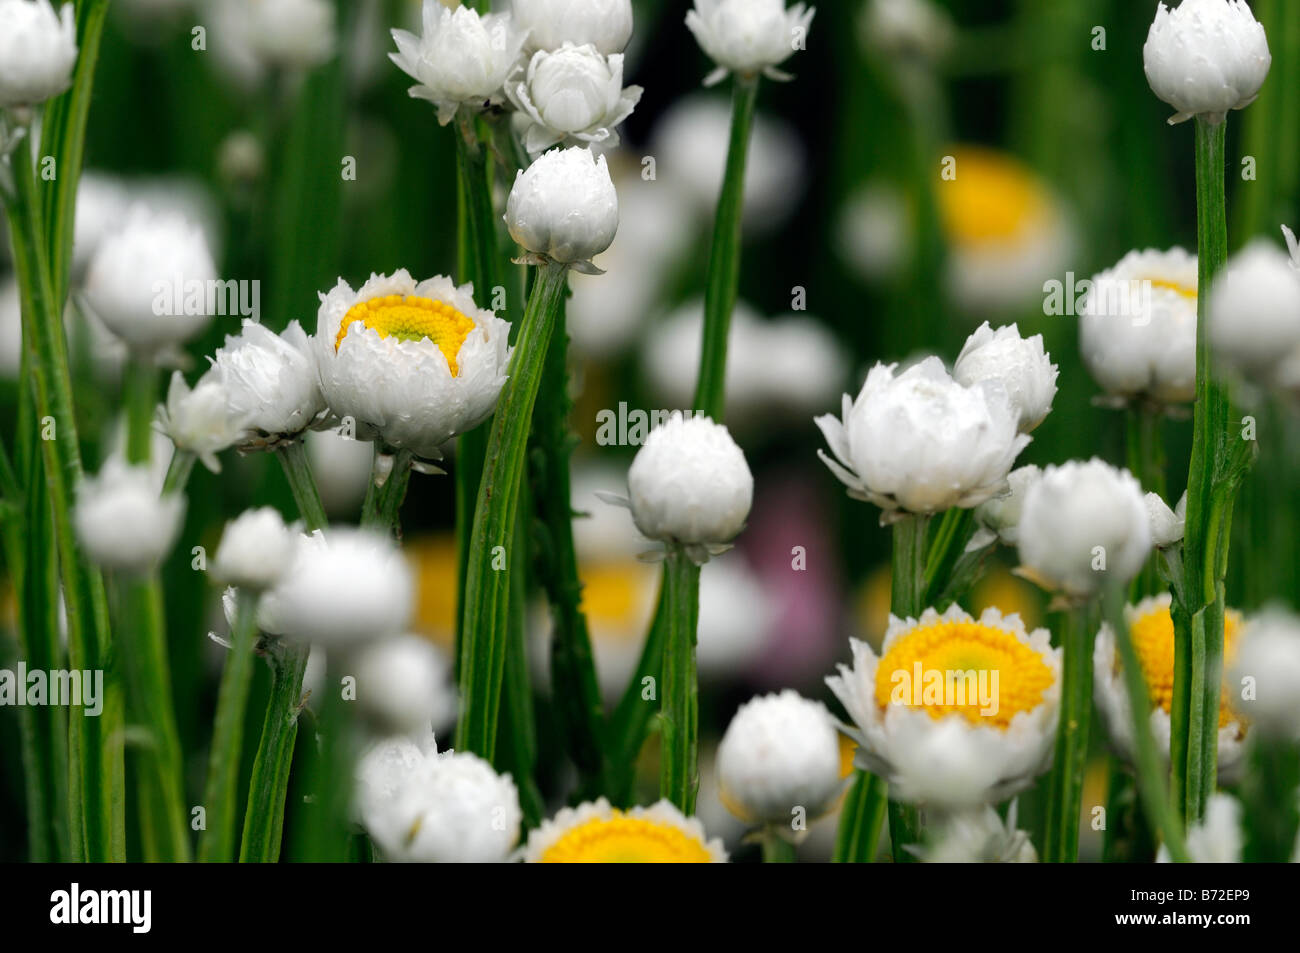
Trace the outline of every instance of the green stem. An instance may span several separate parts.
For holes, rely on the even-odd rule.
[[[279,460],[308,533],[323,529],[329,524],[302,441],[296,441],[278,449],[276,455]]]
[[[1082,606],[1062,612],[1060,631],[1064,652],[1061,702],[1054,758],[1048,781],[1048,798],[1042,856],[1043,863],[1071,863],[1077,861],[1083,778],[1086,762],[1092,711],[1092,687],[1093,675],[1092,650],[1094,635],[1089,606]]]
[[[209,761],[208,774],[203,803],[207,811],[207,828],[200,837],[198,859],[202,862],[228,862],[236,859],[236,822],[238,802],[237,786],[239,777],[245,715],[252,680],[258,596],[255,592],[241,590],[236,593],[236,607],[230,651],[220,684]]]
[[[173,451],[173,455],[166,473],[162,490],[163,496],[172,493],[182,492],[188,483],[196,458],[193,453],[177,449]]]
[[[925,594],[925,542],[930,516],[909,514],[894,522],[891,573],[891,613],[897,617],[918,619],[926,606],[922,605]],[[895,863],[915,863],[917,858],[905,848],[921,842],[924,834],[920,811],[916,806],[891,800],[887,806],[891,836],[891,847]]]
[[[636,761],[652,722],[654,694],[647,696],[647,689],[662,682],[663,657],[668,628],[667,595],[667,572],[665,568],[656,607],[636,670],[610,720],[607,738],[607,762],[611,775],[608,798],[618,807],[625,807],[631,802]]]
[[[751,129],[758,89],[758,79],[735,76],[730,141],[723,184],[716,211],[705,295],[705,310],[701,359],[694,407],[718,422],[724,415],[726,361],[729,326],[738,293],[741,249],[741,233],[745,170]]]
[[[405,499],[411,476],[414,455],[410,450],[400,449],[395,451],[391,469],[382,485],[377,484],[376,474],[383,450],[377,442],[375,448],[375,465],[373,469],[361,519],[361,526],[381,528],[386,532],[396,532],[400,538],[399,511]]]
[[[528,581],[526,572],[517,571],[511,575],[513,587],[510,600],[510,627],[504,676],[503,709],[505,713],[504,735],[506,748],[503,754],[518,790],[526,830],[538,826],[545,812],[545,804],[535,779],[537,756],[537,730],[531,677],[528,669],[526,619],[528,608]],[[520,519],[516,527],[515,552],[525,552],[527,548],[527,519]]]
[[[855,772],[853,781],[842,807],[842,821],[838,829],[833,861],[839,863],[871,863],[877,856],[881,830],[887,807],[887,781],[860,769]]]
[[[540,268],[522,321],[508,379],[499,398],[493,421],[474,519],[466,584],[460,676],[461,702],[455,749],[467,750],[491,760],[495,751],[501,689],[509,627],[509,569],[529,432],[546,354],[554,329],[556,314],[566,283],[565,267],[552,263]]]
[[[151,361],[133,357],[127,361],[124,371],[124,409],[127,423],[126,446],[126,456],[129,463],[134,464],[148,463],[151,455],[152,439],[152,425],[156,406],[157,384],[157,369]]]
[[[698,782],[698,687],[696,663],[696,644],[700,569],[680,550],[675,548],[668,553],[666,569],[667,637],[663,662],[661,724],[662,749],[660,783],[660,794],[688,815],[694,813]]]
[[[796,859],[795,845],[775,830],[767,829],[762,833],[762,850],[764,863],[794,863]]]

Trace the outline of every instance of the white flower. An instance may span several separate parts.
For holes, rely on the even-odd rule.
[[[36,106],[69,88],[78,53],[74,7],[72,3],[64,3],[57,15],[49,0],[0,0],[0,108]]]
[[[1137,398],[1169,403],[1191,401],[1195,395],[1198,276],[1197,257],[1177,246],[1165,252],[1152,249],[1130,251],[1115,266],[1095,276],[1079,311],[1081,356],[1093,377],[1106,393],[1125,400]]]
[[[1186,846],[1188,855],[1192,863],[1241,863],[1244,843],[1242,828],[1242,806],[1231,794],[1211,793],[1201,820],[1191,826],[1186,835]],[[1162,844],[1157,855],[1157,862],[1168,863],[1170,859],[1168,848]]]
[[[437,108],[438,121],[445,126],[462,105],[477,112],[487,104],[501,102],[503,86],[513,69],[523,47],[524,34],[516,30],[509,14],[481,14],[467,6],[459,6],[453,11],[432,0],[425,0],[423,10],[423,28],[420,36],[398,29],[391,31],[399,52],[389,54],[391,60],[418,83],[410,88],[410,96],[431,101]]]
[[[954,42],[955,30],[951,17],[943,7],[928,0],[870,0],[863,8],[859,21],[859,30],[868,49],[896,57],[918,57],[928,60],[937,60],[948,52]]]
[[[644,92],[640,86],[623,87],[623,57],[622,53],[606,56],[591,45],[576,46],[566,43],[554,51],[541,50],[533,55],[521,79],[507,84],[506,94],[519,110],[531,120],[524,135],[524,147],[534,156],[557,144],[578,145],[586,143],[608,148],[617,146],[620,140],[616,127],[630,115]]]
[[[295,69],[306,69],[327,61],[333,54],[335,46],[335,8],[329,0],[245,0],[246,35],[252,49],[265,65]]]
[[[97,476],[85,476],[77,489],[74,524],[79,542],[92,562],[109,569],[135,573],[147,571],[157,566],[171,549],[179,534],[186,501],[181,494],[160,495],[154,475],[148,465],[132,466],[113,456],[103,466]]]
[[[254,445],[271,445],[294,438],[316,424],[326,409],[316,362],[316,354],[300,324],[294,319],[279,336],[260,324],[245,319],[240,335],[226,338],[225,346],[217,350],[213,359],[215,368],[220,369],[232,415],[261,435]]]
[[[604,156],[595,157],[588,148],[576,147],[545,153],[524,170],[519,171],[508,197],[505,218],[511,237],[527,250],[560,263],[582,265],[608,248],[613,241],[619,222],[618,198]]]
[[[1168,122],[1172,124],[1198,116],[1213,124],[1221,123],[1229,110],[1244,108],[1255,100],[1272,64],[1264,29],[1256,20],[1245,0],[1184,0],[1174,10],[1160,3],[1143,48],[1144,70],[1153,92],[1177,111]]]
[[[592,44],[602,53],[609,55],[623,52],[633,31],[633,12],[631,0],[512,0],[511,11],[517,29],[528,34],[527,45],[531,50],[555,50],[568,41],[577,45]]]
[[[1171,612],[1171,596],[1168,592],[1144,599],[1135,606],[1126,606],[1124,612],[1151,703],[1149,724],[1158,750],[1167,768],[1169,760],[1174,659],[1174,633]],[[1094,696],[1114,749],[1129,765],[1136,764],[1136,748],[1130,703],[1114,632],[1109,625],[1102,625],[1094,645]],[[1217,746],[1218,777],[1223,784],[1235,783],[1244,765],[1246,727],[1232,714],[1225,697],[1221,702]],[[1238,635],[1241,625],[1240,614],[1230,610],[1225,614],[1225,661],[1229,667],[1237,657]],[[1227,697],[1231,697],[1233,682],[1226,683]]]
[[[522,818],[516,787],[508,774],[498,776],[489,763],[472,754],[448,752],[437,754],[431,734],[421,745],[403,737],[381,742],[370,749],[358,763],[356,809],[365,828],[390,862],[479,863],[506,862],[518,840]]]
[[[622,862],[662,863],[726,863],[729,857],[719,838],[709,839],[699,820],[685,815],[665,798],[648,807],[634,807],[626,811],[614,809],[604,797],[571,808],[566,807],[531,832],[520,854],[524,863],[599,863]]]
[[[850,496],[877,504],[888,513],[899,509],[919,513],[935,513],[955,506],[972,507],[1004,491],[1010,467],[1030,438],[1017,432],[1018,416],[1001,388],[987,382],[970,388],[951,379],[938,357],[929,357],[895,377],[895,365],[877,364],[869,373],[855,402],[844,394],[841,420],[829,414],[815,418],[835,459],[819,449],[819,457],[848,488]]]
[[[1027,787],[1050,764],[1060,703],[1061,648],[1052,648],[1047,629],[1027,633],[1019,616],[988,608],[977,622],[954,604],[942,615],[928,608],[919,621],[892,617],[878,657],[868,644],[852,639],[853,665],[839,665],[839,674],[825,679],[854,722],[843,730],[858,743],[858,764],[889,782],[891,798],[951,809],[1001,801]],[[960,672],[949,671],[953,659],[960,659]]]
[[[1041,471],[1038,466],[1031,464],[1017,468],[1008,475],[1008,492],[991,498],[975,508],[975,518],[980,526],[967,548],[969,552],[998,541],[1010,547],[1018,544],[1020,519],[1026,493],[1031,486],[1041,478]]]
[[[507,374],[510,355],[508,322],[475,305],[472,285],[455,286],[449,278],[439,276],[417,283],[405,269],[391,275],[374,275],[356,291],[342,280],[321,301],[314,344],[323,394],[334,416],[353,419],[358,437],[369,440],[376,436],[389,446],[410,449],[419,456],[438,459],[443,443],[483,422],[493,411]]]
[[[791,689],[751,699],[737,710],[726,730],[717,752],[720,799],[735,816],[748,823],[789,831],[795,810],[800,808],[808,821],[819,817],[832,807],[843,785],[840,770],[839,744],[833,720],[822,703],[805,699]]]
[[[456,715],[457,704],[456,691],[451,681],[451,667],[439,649],[429,641],[414,635],[403,635],[365,646],[353,660],[352,671],[356,679],[357,700],[370,718],[389,733],[412,735],[433,729],[435,733],[449,727]]]
[[[148,355],[179,345],[199,333],[208,324],[207,289],[216,278],[216,267],[202,228],[174,213],[155,213],[140,205],[132,208],[121,231],[104,239],[90,263],[85,290],[87,303],[104,324],[137,354]]]
[[[902,273],[910,262],[915,239],[915,223],[906,198],[898,187],[884,181],[870,181],[855,192],[842,207],[836,229],[836,251],[864,282],[886,281]]]
[[[180,371],[173,372],[165,405],[159,408],[159,428],[170,438],[177,449],[194,454],[213,474],[222,471],[217,454],[249,438],[248,419],[233,408],[222,368],[208,370],[191,391]]]
[[[762,73],[772,79],[783,80],[791,77],[775,68],[797,50],[803,49],[815,10],[799,2],[787,10],[783,0],[695,0],[695,8],[687,13],[685,22],[702,49],[718,66],[706,79],[706,85],[714,85],[731,72],[746,76]]]
[[[292,560],[296,544],[296,531],[285,523],[278,511],[270,506],[245,511],[233,521],[228,522],[213,560],[212,576],[219,581],[235,587],[262,590],[275,586]]]
[[[630,506],[637,529],[648,538],[684,546],[697,563],[726,549],[743,528],[752,504],[753,478],[743,454],[725,427],[706,417],[686,417],[675,411],[664,424],[652,430],[627,471]]]
[[[1018,546],[1023,567],[1041,584],[1072,597],[1089,597],[1109,584],[1126,585],[1140,570],[1152,549],[1150,523],[1141,487],[1132,475],[1095,458],[1086,462],[1072,461],[1060,466],[1048,466],[1026,493],[1021,512]]]
[[[1187,500],[1186,491],[1173,510],[1157,493],[1149,492],[1143,497],[1149,520],[1152,542],[1157,549],[1167,549],[1183,540],[1185,529],[1185,516]]]
[[[73,268],[79,274],[83,273],[102,241],[119,229],[131,206],[128,189],[119,179],[107,174],[91,170],[83,173],[78,182],[74,223]]]
[[[1210,345],[1215,356],[1248,375],[1266,374],[1300,344],[1300,280],[1287,255],[1266,240],[1257,239],[1231,258],[1214,280],[1209,293],[1207,316]]]
[[[1227,683],[1232,706],[1263,734],[1289,740],[1300,738],[1300,619],[1276,609],[1270,609],[1251,619],[1242,633],[1235,661],[1231,666]]]
[[[1018,802],[1013,802],[1005,822],[993,807],[984,806],[947,815],[939,820],[930,845],[914,851],[924,863],[1036,863],[1039,858],[1027,832],[1016,828]]]
[[[414,575],[402,554],[387,537],[364,529],[338,528],[313,535],[317,542],[300,541],[289,569],[263,602],[282,634],[297,640],[329,647],[359,644],[405,633],[414,607]]]
[[[1051,363],[1050,355],[1045,352],[1042,334],[1023,339],[1016,324],[1000,327],[994,332],[986,320],[967,340],[954,366],[953,377],[960,384],[971,387],[986,381],[1001,385],[1019,416],[1019,428],[1022,433],[1032,432],[1049,413],[1057,390],[1058,366]]]

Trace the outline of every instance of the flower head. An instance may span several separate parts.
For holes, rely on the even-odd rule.
[[[248,510],[227,524],[213,560],[212,573],[215,579],[232,586],[260,591],[272,587],[279,581],[294,556],[296,530],[286,525],[278,512],[272,506]]]
[[[1267,609],[1246,625],[1239,641],[1235,663],[1230,664],[1227,683],[1233,708],[1264,735],[1293,741],[1300,738],[1300,618],[1277,609]]]
[[[1231,258],[1215,278],[1210,290],[1207,308],[1208,334],[1214,355],[1248,376],[1268,374],[1290,353],[1300,346],[1300,278],[1287,255],[1270,242],[1258,238]]]
[[[529,121],[524,136],[524,146],[530,154],[538,155],[557,143],[573,145],[590,144],[606,148],[616,147],[620,141],[616,127],[630,115],[643,94],[640,86],[623,87],[623,54],[604,55],[593,45],[576,46],[566,43],[554,51],[541,50],[534,54],[521,78],[506,85],[506,94]]]
[[[1050,763],[1060,700],[1061,649],[1051,647],[1047,629],[1027,633],[1019,616],[988,608],[977,621],[954,605],[941,615],[928,608],[919,620],[891,618],[879,656],[865,643],[851,639],[853,662],[825,680],[849,714],[854,726],[844,729],[858,745],[858,764],[889,781],[891,798],[949,808],[967,807],[1003,800],[1028,786]]]
[[[0,0],[0,108],[26,107],[40,104],[70,87],[78,52],[74,5],[66,2],[56,14],[50,0]]]
[[[823,704],[803,698],[790,689],[779,693],[754,698],[740,707],[727,728],[716,754],[721,800],[735,816],[748,823],[768,825],[789,831],[793,811],[801,807],[810,821],[830,810],[842,787],[839,746],[834,722]]]
[[[528,863],[724,863],[729,859],[720,839],[708,839],[701,822],[683,814],[667,800],[662,800],[648,808],[636,807],[624,811],[613,808],[606,799],[601,799],[565,809],[530,833],[521,858]]]
[[[410,88],[410,96],[431,101],[436,106],[439,123],[446,125],[461,106],[477,112],[489,104],[502,102],[503,87],[522,51],[525,35],[516,30],[509,14],[480,14],[469,6],[459,6],[452,11],[434,0],[425,0],[423,10],[423,30],[420,36],[398,29],[391,31],[399,52],[389,54],[391,60],[418,83]]]
[[[356,680],[357,699],[366,715],[381,732],[412,736],[447,728],[455,718],[457,705],[456,691],[451,679],[451,668],[443,654],[433,643],[416,635],[402,635],[365,646],[356,655],[352,664]]]
[[[1229,110],[1242,109],[1255,100],[1272,63],[1264,28],[1255,18],[1245,0],[1184,0],[1174,9],[1160,3],[1143,48],[1144,70],[1153,92],[1177,111],[1170,121],[1171,125],[1199,115],[1211,123],[1221,123]]]
[[[439,276],[417,283],[405,269],[390,275],[374,275],[356,291],[342,280],[321,300],[314,344],[324,398],[337,418],[352,417],[358,437],[379,439],[389,446],[410,449],[419,456],[437,459],[445,441],[482,423],[493,411],[505,379],[510,356],[509,323],[476,306],[471,285],[456,286],[449,278]]]
[[[1019,430],[1023,433],[1032,432],[1049,413],[1057,390],[1058,367],[1052,363],[1045,350],[1041,334],[1023,339],[1016,324],[1000,327],[995,332],[986,321],[967,340],[954,366],[953,377],[960,385],[973,386],[988,381],[997,384],[1006,392],[1019,418]]]
[[[261,324],[246,320],[240,334],[226,339],[225,346],[216,351],[212,363],[220,371],[232,415],[258,434],[245,446],[271,446],[297,437],[320,422],[326,408],[320,385],[316,353],[300,324],[295,319],[279,336]]]
[[[246,41],[264,65],[294,69],[307,69],[328,61],[335,50],[335,6],[328,0],[245,0]]]
[[[519,171],[508,197],[505,218],[511,237],[528,251],[557,262],[586,268],[593,257],[606,250],[612,243],[618,227],[618,199],[604,156],[595,157],[589,149],[576,146],[544,153],[525,170]]]
[[[1159,549],[1167,549],[1182,541],[1185,531],[1185,519],[1187,496],[1186,491],[1172,510],[1157,493],[1149,492],[1143,497],[1147,510],[1153,546]]]
[[[856,401],[844,394],[841,419],[826,414],[816,419],[834,458],[819,450],[819,457],[848,488],[850,496],[872,502],[890,513],[900,510],[929,514],[956,506],[972,507],[1006,490],[1006,479],[1015,458],[1031,438],[1018,433],[1019,416],[1001,386],[986,381],[970,388],[951,379],[938,357],[930,357],[895,376],[896,365],[877,364],[869,373]]]
[[[1040,479],[1042,472],[1038,466],[1029,464],[1012,471],[1008,476],[1008,492],[991,498],[975,508],[975,517],[980,527],[967,549],[974,550],[998,541],[1009,546],[1015,546],[1019,539],[1019,526],[1026,493],[1031,486]]]
[[[707,86],[718,82],[729,72],[750,76],[760,73],[777,80],[789,79],[788,75],[775,68],[797,50],[803,49],[815,10],[798,3],[786,10],[785,0],[695,0],[695,8],[687,13],[685,22],[704,52],[718,65],[705,82]]]
[[[171,549],[179,534],[186,501],[181,494],[161,495],[156,476],[148,465],[131,466],[118,457],[111,457],[96,476],[84,477],[77,489],[73,520],[78,540],[89,558],[97,564],[110,569],[133,573],[144,572],[157,566]]]
[[[1124,585],[1138,573],[1151,551],[1152,541],[1145,499],[1137,480],[1127,471],[1114,468],[1097,458],[1086,462],[1072,461],[1061,466],[1049,466],[1028,490],[1021,511],[1018,546],[1024,570],[1038,582],[1071,598],[1088,598],[1109,584]]]
[[[214,367],[205,374],[191,391],[180,371],[173,372],[165,405],[159,408],[159,428],[170,438],[177,449],[194,454],[214,474],[222,470],[217,454],[249,438],[249,417],[232,406],[222,367]]]
[[[631,0],[512,0],[511,11],[516,27],[527,35],[527,48],[534,50],[556,50],[568,42],[578,45],[590,44],[606,55],[621,53],[627,45],[633,31],[633,12]]]
[[[914,850],[918,857],[925,863],[1037,863],[1037,853],[1027,833],[1016,826],[1017,803],[1013,802],[1005,822],[994,808],[985,806],[957,812],[940,819],[930,845]]]

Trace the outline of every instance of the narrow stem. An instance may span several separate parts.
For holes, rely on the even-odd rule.
[[[329,523],[307,457],[304,444],[300,441],[296,441],[281,448],[276,452],[305,526],[309,532],[325,528]]]
[[[868,863],[874,861],[878,852],[880,834],[887,809],[887,782],[873,774],[860,769],[855,772],[853,781],[842,807],[842,820],[838,831],[832,862],[843,863]]]
[[[794,863],[796,859],[795,845],[772,828],[767,828],[762,835],[762,850],[764,863]]]
[[[238,802],[237,786],[240,766],[245,715],[252,679],[258,596],[254,591],[236,592],[236,607],[231,647],[220,683],[203,805],[207,813],[207,828],[200,837],[198,859],[202,862],[228,862],[236,859],[236,822]]]
[[[925,563],[922,594],[918,602],[922,611],[925,607],[946,608],[938,604],[954,578],[956,566],[964,553],[964,545],[969,538],[974,522],[973,509],[951,508],[944,513],[931,541]],[[949,593],[949,598],[958,599],[955,594]]]
[[[650,624],[636,670],[610,720],[606,743],[610,776],[608,796],[617,807],[626,807],[631,801],[636,760],[649,730],[656,709],[653,703],[657,695],[649,690],[662,682],[663,657],[668,627],[667,598],[667,571],[665,566],[655,613]]]
[[[663,662],[661,724],[662,750],[661,758],[660,793],[686,814],[693,814],[698,786],[698,688],[696,662],[696,644],[700,571],[681,550],[675,548],[668,554],[666,566],[667,606],[667,637]]]
[[[1077,861],[1083,775],[1086,761],[1092,710],[1092,650],[1094,635],[1088,605],[1065,611],[1061,617],[1061,643],[1064,649],[1061,703],[1054,758],[1048,781],[1048,800],[1042,862],[1069,863]]]
[[[509,574],[513,559],[525,559],[524,553],[511,553],[529,431],[546,354],[554,328],[556,312],[565,288],[565,267],[552,263],[539,270],[521,326],[507,381],[502,390],[493,420],[472,530],[466,586],[460,671],[461,707],[455,749],[468,750],[490,760],[494,756],[509,623]]]
[[[919,618],[924,609],[923,602],[926,587],[925,566],[925,544],[929,515],[909,514],[894,522],[891,570],[891,614],[901,618]],[[917,857],[905,848],[922,841],[924,832],[919,809],[915,806],[891,800],[888,806],[892,853],[895,863],[914,863]]]
[[[189,480],[196,458],[193,453],[177,449],[173,453],[164,481],[162,491],[163,495],[183,491]]]
[[[157,369],[150,360],[133,357],[126,363],[124,374],[124,402],[127,425],[126,442],[127,461],[133,464],[147,463],[151,457],[152,437],[152,426],[156,405],[157,383]]]
[[[526,621],[528,609],[528,573],[517,571],[511,575],[510,622],[503,686],[504,734],[506,750],[502,753],[518,790],[526,830],[540,823],[546,807],[535,779],[538,739],[531,676],[528,667]],[[515,552],[525,552],[527,548],[527,519],[520,519],[516,526]]]
[[[383,451],[377,442],[375,448],[375,467],[372,471],[369,488],[363,509],[361,526],[380,528],[387,532],[396,532],[400,538],[399,513],[405,498],[411,476],[414,453],[403,448],[395,451],[391,468],[381,486],[376,479],[379,462]]]
[[[730,321],[738,293],[741,249],[741,231],[746,160],[758,87],[758,79],[737,76],[734,81],[730,141],[723,184],[716,211],[705,295],[705,310],[701,359],[694,407],[715,420],[722,421],[725,405],[725,381],[727,346]]]

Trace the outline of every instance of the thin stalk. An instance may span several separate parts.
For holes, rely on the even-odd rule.
[[[411,476],[414,453],[405,449],[398,449],[393,455],[392,467],[382,485],[377,484],[378,465],[383,451],[377,442],[375,448],[375,465],[373,469],[361,519],[361,526],[380,528],[387,532],[396,532],[400,538],[399,511],[405,499]]]
[[[794,863],[796,859],[795,845],[775,830],[770,828],[763,831],[762,836],[762,851],[764,863]]]
[[[209,759],[208,774],[203,803],[207,812],[207,826],[200,838],[198,857],[200,862],[228,862],[237,859],[236,820],[239,800],[237,792],[246,708],[252,680],[258,596],[256,592],[240,590],[236,595],[236,606],[231,648],[220,684]]]
[[[1083,776],[1086,762],[1092,711],[1092,650],[1094,635],[1089,606],[1068,609],[1061,616],[1060,634],[1064,651],[1061,704],[1053,763],[1049,777],[1042,860],[1051,863],[1071,863],[1077,861]]]
[[[494,754],[509,625],[509,571],[528,436],[546,354],[553,333],[557,309],[565,288],[565,267],[551,262],[539,269],[521,325],[508,379],[502,390],[494,415],[474,519],[466,584],[460,676],[461,704],[455,747],[491,760]]]
[[[859,769],[854,773],[854,779],[842,807],[842,821],[839,827],[832,862],[841,863],[871,863],[877,856],[881,830],[887,807],[887,782],[873,774]]]
[[[734,81],[730,140],[724,179],[716,211],[705,295],[705,310],[701,359],[694,406],[714,420],[721,421],[724,413],[727,344],[731,316],[738,295],[741,249],[741,232],[745,170],[751,130],[758,89],[758,78],[737,76]]]
[[[660,793],[686,814],[693,814],[698,786],[698,688],[696,654],[700,570],[681,550],[675,549],[668,553],[666,568],[667,637],[663,662],[661,724],[662,743]]]
[[[637,759],[652,722],[657,695],[650,691],[651,686],[661,685],[664,647],[667,637],[667,588],[665,571],[654,613],[636,670],[610,720],[606,739],[607,757],[610,772],[609,797],[616,807],[625,807],[630,803]]]
[[[908,514],[894,523],[891,571],[891,613],[897,617],[918,619],[923,611],[926,583],[925,543],[929,520],[929,516]],[[923,838],[923,827],[920,812],[915,806],[891,800],[887,806],[891,836],[891,847],[895,863],[916,863],[916,856],[906,849],[909,845],[920,843]]]
[[[307,532],[323,529],[329,524],[302,441],[296,441],[277,450],[276,455],[283,469]]]
[[[504,734],[506,749],[502,757],[508,757],[510,772],[519,792],[525,828],[529,830],[541,822],[545,809],[545,804],[535,780],[537,757],[537,730],[531,676],[528,670],[526,620],[528,608],[528,582],[526,573],[517,571],[512,574],[513,589],[510,601],[510,627],[503,686]],[[516,527],[515,552],[524,552],[527,547],[526,519],[521,519]]]

